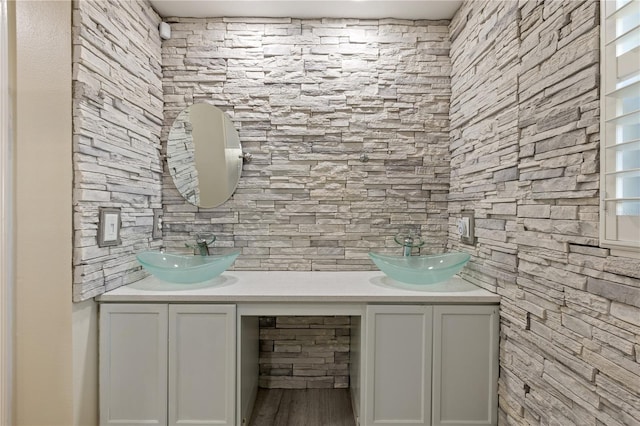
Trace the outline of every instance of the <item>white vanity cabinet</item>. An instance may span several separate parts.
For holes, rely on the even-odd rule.
[[[235,424],[235,382],[236,324],[235,305],[199,304],[159,304],[101,303],[100,327],[100,425],[206,425],[231,426]]]
[[[252,415],[260,384],[259,316],[351,316],[350,389],[351,403],[358,426],[497,425],[498,325],[499,296],[456,277],[446,282],[418,291],[387,285],[384,275],[377,271],[231,271],[213,284],[190,287],[162,282],[151,275],[131,286],[123,286],[99,296],[100,308],[100,425],[188,425],[245,426]]]
[[[434,306],[433,361],[432,411],[433,417],[433,426],[460,426],[464,425],[489,426],[497,424],[497,392],[498,370],[499,313],[497,305],[467,305],[455,306]]]
[[[497,425],[498,333],[498,305],[368,305],[367,309],[366,331],[365,402],[365,421],[361,423],[368,426],[387,426],[405,424],[428,426]]]
[[[235,424],[235,414],[236,310],[235,305],[199,305],[175,304],[169,306],[168,383],[168,425],[231,426]]]
[[[365,410],[365,425],[373,425],[386,426],[404,424],[428,426],[430,422],[432,315],[432,306],[412,305],[403,306],[369,305],[366,310],[366,358],[365,391],[366,395]]]
[[[167,425],[166,399],[167,393],[167,358],[168,312],[167,305],[147,304],[103,304],[100,308],[99,353],[100,425]]]

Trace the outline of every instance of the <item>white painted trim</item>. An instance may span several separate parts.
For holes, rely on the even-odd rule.
[[[321,315],[330,316],[334,315],[341,316],[345,315],[352,316],[363,316],[367,305],[361,304],[316,303],[275,303],[265,302],[263,303],[241,303],[237,304],[237,311],[239,316],[308,316]]]
[[[607,79],[607,75],[612,72],[612,65],[607,60],[605,47],[607,43],[606,34],[606,24],[607,16],[611,16],[615,10],[615,6],[613,0],[600,1],[600,119],[600,192],[599,225],[599,246],[605,248],[609,248],[611,255],[640,259],[640,240],[628,241],[621,241],[618,237],[614,240],[607,239],[607,226],[611,227],[611,223],[607,224],[607,214],[605,198],[606,178],[607,167],[606,158],[607,135],[605,123],[605,118],[607,109],[605,93],[609,90],[604,86]],[[610,4],[611,12],[607,15],[608,4]],[[616,231],[616,234],[623,233],[623,231]]]
[[[602,246],[606,236],[605,227],[605,217],[606,215],[604,198],[605,190],[605,172],[606,168],[605,157],[605,127],[602,119],[605,109],[605,103],[603,94],[604,90],[603,84],[606,78],[606,68],[604,60],[605,56],[604,49],[605,45],[603,28],[605,28],[605,0],[600,3],[600,79],[599,83],[600,89],[600,97],[599,101],[600,107],[600,175],[599,187],[600,200],[599,207],[599,238],[600,246]]]
[[[13,348],[13,308],[12,304],[13,260],[12,203],[13,194],[12,139],[12,122],[13,112],[11,106],[11,97],[9,87],[9,60],[8,7],[7,0],[0,0],[0,109],[2,113],[0,117],[0,425],[12,425],[12,413],[13,377],[12,370]]]
[[[236,322],[236,415],[236,424],[243,426],[247,426],[248,422],[252,415],[259,387],[259,321],[258,316],[244,316],[237,315]]]

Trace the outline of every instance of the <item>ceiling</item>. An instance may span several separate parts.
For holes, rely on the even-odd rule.
[[[349,18],[372,19],[390,18],[407,19],[427,19],[431,20],[450,19],[458,9],[463,0],[311,0],[150,0],[151,4],[162,17],[282,17],[305,18]]]

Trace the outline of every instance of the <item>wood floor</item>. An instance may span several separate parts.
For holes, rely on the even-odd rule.
[[[355,426],[349,391],[348,389],[259,389],[251,420],[248,426]]]

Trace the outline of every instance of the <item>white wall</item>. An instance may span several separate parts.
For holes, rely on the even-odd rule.
[[[86,426],[97,425],[98,421],[98,304],[92,299],[87,301],[73,304],[73,336],[73,422],[73,426]]]
[[[72,425],[73,387],[71,266],[72,234],[71,78],[71,1],[16,1],[16,73],[17,77],[15,177],[16,181],[15,214],[16,234],[15,339],[14,425]]]
[[[0,3],[0,109],[2,113],[0,117],[0,424],[5,425],[12,424],[11,414],[13,381],[12,376],[13,348],[13,264],[14,236],[12,223],[13,217],[13,148],[14,144],[13,131],[15,127],[14,117],[15,73],[13,67],[15,60],[14,38],[15,34],[15,20],[14,3],[3,0]]]

